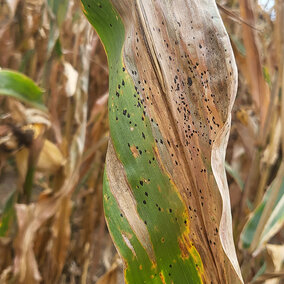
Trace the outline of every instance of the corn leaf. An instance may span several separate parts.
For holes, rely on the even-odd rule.
[[[4,237],[8,231],[11,223],[14,217],[15,217],[15,213],[14,206],[16,195],[14,191],[7,200],[4,208],[0,218],[0,237]]]
[[[251,215],[245,226],[241,235],[240,241],[240,245],[244,248],[249,249],[252,251],[263,248],[263,245],[272,237],[283,227],[284,221],[284,188],[283,165],[280,169],[278,174],[274,181],[268,189],[264,196],[262,201],[257,207]]]
[[[10,96],[27,103],[42,110],[47,110],[43,103],[42,96],[44,91],[38,87],[34,82],[34,81],[29,78],[23,74],[10,70],[0,69],[0,95]]]
[[[227,163],[225,163],[225,168],[227,172],[235,181],[241,190],[243,190],[244,186],[244,183],[238,172],[234,169]]]
[[[109,110],[110,138],[106,161],[104,181],[104,206],[107,223],[114,242],[124,262],[125,283],[243,283],[233,244],[229,196],[224,165],[225,154],[231,118],[230,114],[236,91],[237,71],[228,37],[220,17],[215,1],[132,1],[128,0],[114,1],[82,0],[83,8],[88,19],[95,28],[103,43],[107,54],[110,73],[109,90]]]

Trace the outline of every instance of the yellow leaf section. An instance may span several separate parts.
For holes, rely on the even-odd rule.
[[[161,273],[160,271],[159,276],[163,284],[166,284],[164,276],[162,271]]]
[[[202,283],[203,283],[202,279],[204,279],[204,269],[202,261],[200,256],[197,250],[193,245],[188,237],[189,233],[189,229],[187,229],[186,232],[183,233],[182,237],[178,239],[180,249],[181,251],[181,258],[183,259],[187,259],[191,256],[194,260],[195,265],[196,263],[196,268],[200,277]]]
[[[130,148],[131,151],[135,159],[136,158],[139,156],[139,152],[138,151],[134,145],[133,144]]]
[[[204,267],[200,255],[188,237],[190,232],[189,227],[189,217],[187,211],[185,210],[183,216],[184,214],[184,218],[186,221],[186,228],[182,235],[178,240],[179,245],[181,252],[181,258],[184,259],[188,259],[189,257],[193,258],[200,280],[201,283],[203,283],[204,276]],[[184,201],[176,185],[169,174],[167,174],[169,178],[169,180],[172,186],[173,187],[186,208]],[[161,159],[160,154],[157,147],[155,147],[154,150],[156,157],[160,162]],[[167,172],[162,162],[160,165],[164,172]],[[159,275],[163,282],[163,280],[161,277],[162,274]],[[158,190],[161,191],[160,187],[158,187]],[[163,238],[161,241],[164,242]]]

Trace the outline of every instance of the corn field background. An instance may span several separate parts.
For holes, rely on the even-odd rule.
[[[108,67],[104,49],[96,33],[83,14],[80,1],[70,0],[0,0],[0,139],[0,283],[123,283],[123,273],[122,262],[117,253],[108,232],[104,218],[102,185],[105,159],[109,134],[107,101],[108,97]],[[226,157],[226,171],[229,184],[232,211],[234,239],[238,258],[245,283],[264,283],[271,284],[284,283],[284,234],[283,230],[284,214],[284,165],[283,161],[284,145],[284,2],[280,0],[268,1],[236,0],[218,1],[218,7],[230,38],[239,71],[238,91],[232,114],[232,127]],[[19,71],[35,81],[40,88],[38,92],[43,94],[43,102],[37,103],[31,96],[15,98],[1,89],[5,69]]]

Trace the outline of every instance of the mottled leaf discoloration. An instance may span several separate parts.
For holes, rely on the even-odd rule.
[[[237,72],[229,41],[214,0],[188,1],[112,1],[82,0],[86,15],[96,29],[104,44],[108,57],[110,73],[110,96],[109,100],[110,138],[105,177],[104,202],[107,222],[112,236],[125,264],[125,279],[129,283],[242,283],[241,277],[232,239],[230,208],[227,184],[224,169],[224,158],[230,124],[230,114],[236,91]]]

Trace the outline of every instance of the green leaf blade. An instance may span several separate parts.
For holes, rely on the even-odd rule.
[[[38,87],[30,78],[21,73],[14,71],[2,69],[0,72],[0,95],[10,96],[33,106],[42,110],[47,110],[43,102],[43,90]]]
[[[4,237],[6,236],[8,231],[9,231],[10,225],[11,224],[14,217],[15,217],[15,213],[14,206],[16,199],[16,194],[14,191],[7,200],[3,211],[0,218],[0,237]]]

